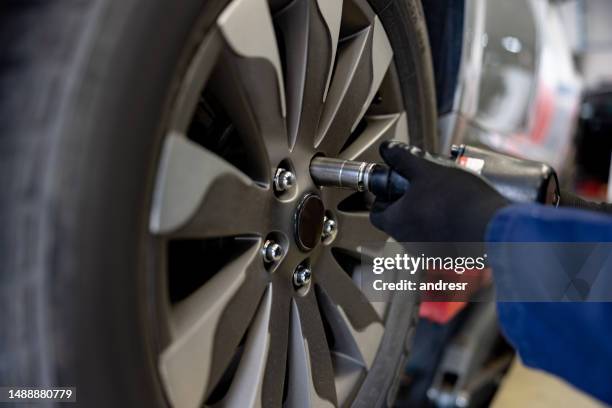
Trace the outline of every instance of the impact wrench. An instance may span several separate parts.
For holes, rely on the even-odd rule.
[[[449,156],[445,157],[428,153],[417,147],[398,142],[391,142],[402,147],[412,154],[420,156],[437,163],[449,166],[459,166],[478,174],[491,184],[498,192],[513,202],[537,202],[557,206],[560,200],[560,194],[557,176],[553,168],[543,163],[520,159],[487,150],[482,148],[464,145],[453,145]],[[405,193],[409,187],[410,182],[384,164],[354,161],[318,156],[313,159],[310,166],[310,174],[317,186],[343,188],[361,192],[365,191],[390,201],[396,199]]]

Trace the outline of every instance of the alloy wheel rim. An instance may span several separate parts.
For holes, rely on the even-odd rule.
[[[207,275],[175,299],[168,299],[168,325],[171,337],[158,358],[160,376],[170,402],[178,408],[220,403],[251,406],[337,406],[350,402],[372,364],[384,332],[384,306],[370,303],[358,287],[360,271],[354,267],[360,256],[374,255],[377,248],[367,242],[384,242],[387,237],[370,225],[363,197],[347,191],[320,189],[312,183],[307,167],[316,154],[359,160],[376,160],[378,143],[390,139],[407,140],[407,129],[389,42],[381,23],[365,1],[295,0],[272,16],[266,0],[232,0],[217,18],[216,23],[197,48],[183,77],[170,114],[168,130],[163,143],[149,223],[150,233],[168,243],[170,257],[185,254],[184,246],[201,252]],[[323,199],[326,220],[333,220],[336,230],[310,249],[296,243],[294,218],[299,204],[309,194]],[[219,133],[240,141],[241,155],[201,137],[194,122],[213,99],[228,124]],[[274,190],[274,176],[279,168],[290,169],[295,176],[295,185],[283,191]],[[262,256],[262,248],[271,240],[283,248],[281,259],[271,262]],[[312,273],[307,284],[297,287],[294,278],[297,268],[308,268]],[[168,262],[169,290],[175,275],[180,273],[180,263]],[[221,248],[225,256],[217,256],[214,248]]]

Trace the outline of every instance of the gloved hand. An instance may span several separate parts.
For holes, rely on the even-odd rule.
[[[386,142],[381,145],[380,152],[385,162],[395,171],[410,181],[410,186],[407,192],[394,202],[388,202],[377,197],[370,215],[371,223],[400,242],[484,242],[487,225],[496,211],[510,203],[482,178],[458,167],[449,162],[448,166],[436,163],[415,155],[408,151],[408,146],[402,143]]]

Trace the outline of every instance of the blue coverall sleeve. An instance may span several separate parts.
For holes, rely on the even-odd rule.
[[[576,387],[607,403],[612,405],[612,302],[498,302],[498,313],[502,331],[527,366],[547,371],[562,378]],[[488,225],[487,240],[491,246],[499,242],[612,242],[612,217],[594,212],[571,209],[554,208],[537,205],[513,205],[500,210]],[[512,291],[512,275],[516,274],[521,260],[519,254],[513,258],[506,259],[502,264],[493,264],[493,274],[497,292]],[[602,270],[604,281],[612,283],[612,266],[609,261]]]

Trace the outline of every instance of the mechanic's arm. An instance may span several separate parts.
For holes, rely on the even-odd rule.
[[[479,177],[456,167],[439,165],[413,155],[397,145],[383,145],[380,152],[388,165],[410,181],[410,189],[395,202],[376,201],[371,214],[373,224],[401,242],[481,242],[486,240],[501,242],[612,242],[612,216],[574,209],[560,209],[533,204],[513,205]],[[546,370],[565,379],[577,387],[608,403],[612,403],[612,342],[612,303],[556,303],[498,302],[498,311],[502,330],[527,365]],[[497,291],[514,290],[522,286],[504,287],[512,284],[512,277],[518,270],[511,258],[498,263],[490,259]],[[604,279],[612,283],[612,261],[608,259]],[[608,210],[605,205],[597,208]]]
[[[575,386],[607,403],[612,405],[612,302],[498,302],[498,315],[504,334],[517,351],[526,365],[545,370],[561,377]],[[564,208],[558,209],[537,205],[512,205],[499,210],[490,222],[486,237],[488,242],[612,242],[612,217],[596,212]],[[519,247],[510,246],[505,256],[501,259],[490,258],[497,293],[504,297],[511,298],[508,294],[529,286],[520,283],[533,281],[533,268],[525,268]],[[608,254],[607,260],[601,265],[596,287],[592,287],[590,291],[602,290],[608,292],[612,290],[612,254]],[[543,256],[540,262],[555,262],[556,258]],[[563,271],[558,269],[561,280],[567,279]]]

